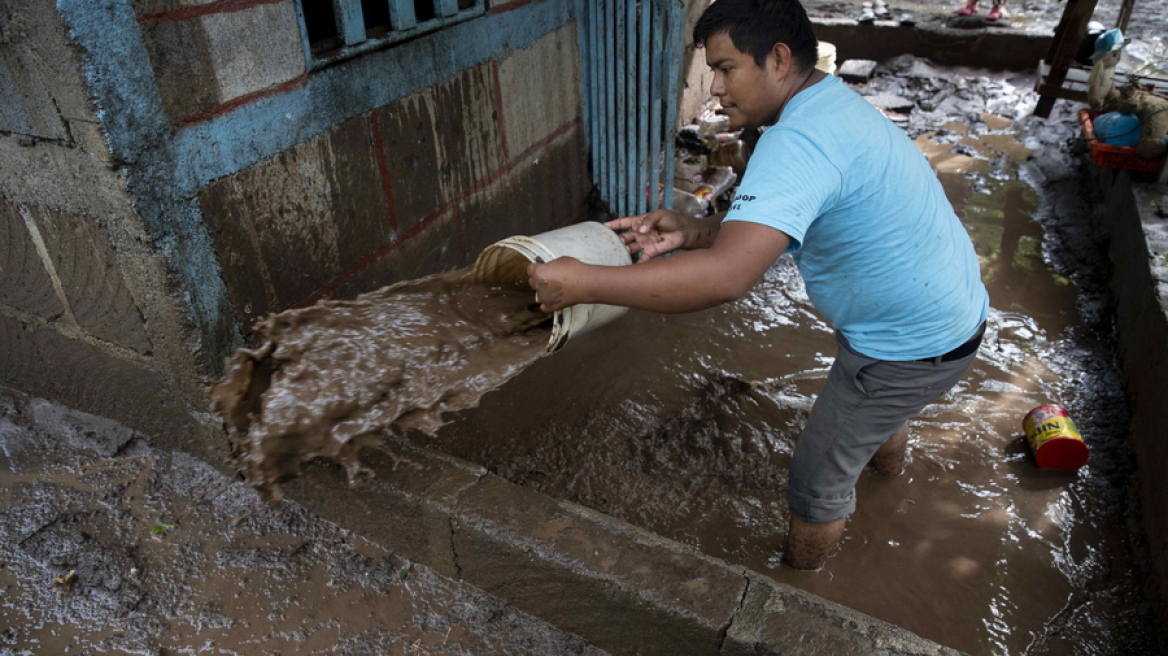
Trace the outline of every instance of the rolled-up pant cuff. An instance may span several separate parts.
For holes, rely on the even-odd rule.
[[[818,499],[802,493],[792,488],[788,488],[788,499],[791,513],[803,522],[820,523],[832,521],[848,516],[854,512],[856,506],[854,489],[847,496],[834,499]]]

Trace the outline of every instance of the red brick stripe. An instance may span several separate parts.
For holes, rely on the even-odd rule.
[[[178,127],[183,127],[209,120],[225,114],[242,106],[261,99],[277,95],[305,86],[308,78],[307,73],[278,85],[240,96],[229,101],[206,110],[188,116],[176,122]]]
[[[220,0],[203,5],[193,6],[184,6],[140,15],[138,21],[141,26],[152,26],[161,23],[186,20],[212,14],[237,12],[261,5],[281,3],[288,0]]]
[[[396,206],[391,173],[389,167],[378,111],[374,110],[370,116],[370,125],[374,143],[375,154],[387,205],[387,219],[395,233],[398,229],[398,223],[396,215]]]

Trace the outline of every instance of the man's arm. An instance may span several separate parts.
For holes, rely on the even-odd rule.
[[[741,298],[786,249],[790,243],[789,237],[777,229],[755,223],[731,221],[714,230],[712,245],[630,267],[614,267],[587,265],[571,258],[561,258],[545,264],[532,264],[527,270],[542,309],[552,311],[580,303],[599,303],[630,307],[665,313],[677,313],[699,310]]]

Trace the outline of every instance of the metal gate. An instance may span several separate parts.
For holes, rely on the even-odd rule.
[[[674,132],[676,127],[684,26],[683,0],[577,0],[577,15],[580,24],[583,96],[593,179],[610,210],[619,216],[638,214],[660,207],[671,208],[674,171]]]

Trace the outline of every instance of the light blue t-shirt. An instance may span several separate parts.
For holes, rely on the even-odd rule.
[[[938,356],[970,339],[988,312],[988,295],[981,280],[979,262],[969,238],[924,155],[900,129],[836,77],[830,76],[797,94],[784,109],[779,121],[762,134],[725,221],[749,221],[776,228],[792,238],[791,252],[815,306],[856,351],[876,359],[901,361]]]

